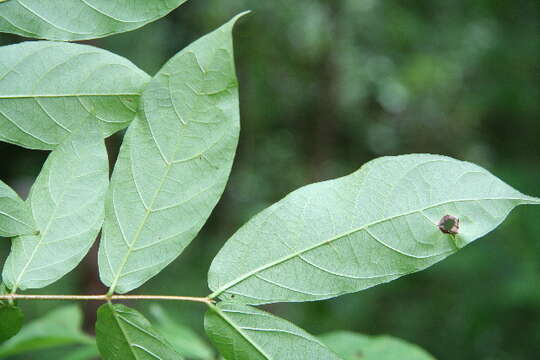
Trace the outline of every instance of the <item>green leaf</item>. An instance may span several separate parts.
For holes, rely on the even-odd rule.
[[[158,304],[153,304],[150,309],[151,314],[155,320],[155,329],[162,334],[165,338],[179,354],[189,359],[196,360],[210,360],[214,359],[214,351],[192,330],[183,324],[177,319],[172,317],[167,313]]]
[[[178,360],[182,357],[172,350],[170,346],[154,329],[148,320],[138,312],[121,304],[103,304],[98,311],[98,317],[96,325],[96,338],[98,347],[101,354],[105,360],[153,360],[158,359],[165,360],[169,359],[174,360]]]
[[[293,324],[287,321],[255,308],[239,304],[221,302],[216,306],[211,306],[205,317],[205,329],[210,339],[226,360],[264,360],[268,359],[325,360],[340,359],[318,340]]]
[[[74,350],[67,355],[66,355],[61,359],[64,360],[90,360],[97,359],[99,356],[99,351],[96,344],[91,344],[93,345],[86,345],[75,350]]]
[[[134,30],[162,17],[185,2],[186,0],[93,0],[49,0],[45,2],[33,0],[7,0],[0,4],[0,32],[12,33],[27,37],[40,38],[55,40],[86,40]]]
[[[0,237],[14,237],[19,235],[30,234],[35,231],[35,225],[29,208],[25,202],[7,185],[4,182],[0,181]]]
[[[56,150],[51,153],[31,190],[28,202],[30,204],[39,234],[13,238],[11,252],[4,267],[3,276],[4,283],[14,291],[18,289],[39,288],[49,285],[62,277],[76,266],[86,254],[94,242],[103,222],[103,209],[104,199],[108,184],[108,159],[102,135],[97,127],[88,125],[76,132]]]
[[[22,354],[33,351],[41,350],[53,347],[78,344],[91,345],[94,341],[92,338],[86,335],[80,330],[82,323],[82,315],[80,309],[75,305],[68,305],[55,310],[25,326],[17,335],[0,346],[0,358],[10,358],[15,355]]]
[[[150,79],[148,75],[127,60],[104,50],[85,45],[42,41],[35,41],[0,47],[0,140],[33,149],[53,150],[85,122],[99,122],[105,137],[126,127],[135,117],[141,92]],[[46,2],[47,7],[51,7],[50,2]],[[0,14],[4,10],[0,4]]]
[[[340,331],[326,334],[319,336],[320,340],[324,343],[344,360],[393,360],[397,359],[404,360],[435,360],[435,358],[417,346],[396,338],[388,336],[378,336],[372,337],[350,332]]]
[[[374,160],[349,176],[307,186],[292,193],[255,217],[234,234],[214,260],[209,271],[209,286],[214,292],[211,296],[252,304],[260,304],[284,301],[307,301],[324,299],[362,290],[426,268],[454,253],[460,248],[491,231],[501,223],[513,208],[521,204],[540,204],[540,200],[521,194],[482,168],[473,164],[435,155],[405,155]],[[459,218],[461,228],[456,236],[439,231],[438,223],[446,214]]]
[[[20,308],[19,307],[5,304],[0,304],[0,343],[1,343],[11,338],[17,334],[21,330],[23,322],[24,316]]]
[[[106,203],[106,220],[100,249],[99,262],[101,280],[114,291],[125,293],[138,287],[158,273],[178,256],[198,233],[221,196],[229,176],[239,136],[239,118],[238,87],[234,69],[232,29],[237,17],[221,28],[193,43],[170,60],[150,83],[143,93],[141,117],[135,120],[128,130],[116,165]]]

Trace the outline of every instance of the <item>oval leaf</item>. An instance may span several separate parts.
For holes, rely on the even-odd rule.
[[[251,220],[230,239],[214,260],[209,272],[209,286],[214,292],[211,296],[252,304],[259,304],[286,301],[305,301],[325,299],[362,290],[426,268],[455,252],[460,248],[491,231],[501,223],[512,209],[521,204],[539,204],[540,200],[523,195],[478,166],[446,157],[433,155],[407,155],[377,159],[367,164],[351,175],[338,179],[310,185],[295,191]],[[447,214],[460,220],[458,233],[454,235],[442,231],[440,222]]]
[[[20,308],[15,306],[0,304],[0,343],[5,341],[11,338],[17,334],[21,330],[23,322],[24,316]]]
[[[233,303],[221,303],[216,306],[211,306],[205,317],[205,329],[210,339],[226,360],[259,360],[282,359],[309,360],[339,360],[339,358],[317,339],[288,321],[252,307]]]
[[[84,334],[81,329],[82,323],[82,314],[79,308],[75,305],[69,305],[57,309],[49,313],[43,317],[32,322],[25,326],[17,335],[0,346],[0,358],[11,358],[16,355],[45,349],[59,346],[63,346],[79,344],[91,345],[95,342],[92,338]]]
[[[21,236],[13,239],[11,252],[4,267],[3,278],[6,285],[14,291],[18,289],[39,288],[49,285],[62,277],[76,266],[86,254],[94,242],[102,226],[104,198],[108,184],[108,159],[102,135],[97,127],[86,126],[72,136],[49,156],[32,188],[28,199],[39,233],[35,235]]]
[[[435,358],[419,347],[396,338],[388,336],[367,336],[350,332],[341,331],[324,334],[318,338],[344,360],[393,360],[397,359],[404,360],[435,360]]]
[[[35,230],[35,226],[30,209],[24,201],[7,185],[4,182],[0,181],[0,237],[14,237],[19,235],[32,234]]]
[[[178,256],[196,235],[209,216],[224,190],[231,168],[239,136],[239,118],[238,91],[233,59],[232,30],[236,18],[224,26],[194,43],[170,60],[146,88],[143,95],[141,118],[134,121],[128,130],[116,165],[106,203],[106,220],[100,249],[99,264],[101,280],[113,290],[124,293],[136,288],[158,273]]]
[[[127,60],[104,50],[85,45],[42,41],[35,41],[0,47],[0,140],[33,149],[53,150],[85,122],[99,122],[105,137],[126,127],[135,117],[140,95],[144,87],[150,79],[148,75]]]
[[[49,0],[45,2],[38,0],[5,0],[0,6],[0,32],[12,33],[27,37],[55,40],[81,40],[97,38],[133,30],[164,16],[185,2],[186,0],[82,0]]]
[[[96,339],[99,350],[105,360],[153,360],[157,359],[166,360],[178,360],[183,358],[172,350],[169,345],[153,328],[149,321],[142,315],[138,312],[121,304],[104,304],[99,308],[96,326]]]

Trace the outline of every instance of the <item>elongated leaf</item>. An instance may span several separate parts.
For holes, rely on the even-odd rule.
[[[103,133],[107,136],[127,126],[134,119],[142,89],[151,78],[127,60],[104,50],[85,45],[42,41],[35,41],[0,47],[0,140],[33,149],[53,149],[85,122],[97,122],[101,125]],[[52,8],[50,2],[35,1]],[[0,5],[0,16],[4,6]]]
[[[214,260],[209,272],[209,287],[216,292],[211,295],[244,303],[259,304],[283,301],[303,301],[324,299],[365,289],[423,269],[441,260],[497,227],[513,208],[521,204],[539,204],[540,200],[522,194],[504,183],[485,170],[473,164],[435,155],[406,155],[378,159],[367,164],[355,173],[342,178],[306,186],[292,193],[251,220],[230,239]],[[459,218],[459,234],[455,235],[443,233],[437,225],[446,214]]]
[[[7,185],[0,180],[0,237],[14,237],[19,235],[32,234],[35,230],[35,226],[30,209],[24,201]]]
[[[110,304],[103,304],[98,311],[98,317],[96,327],[96,338],[98,347],[101,354],[105,360],[153,360],[157,359],[166,360],[178,360],[183,358],[173,351],[168,343],[154,330],[152,326],[146,318],[138,312],[121,304],[114,305]]]
[[[293,324],[287,321],[255,308],[243,305],[223,302],[210,308],[205,317],[205,329],[210,339],[226,360],[272,360],[277,359],[314,360],[339,360],[339,358],[324,345],[315,338]]]
[[[75,350],[74,350],[67,355],[66,355],[61,359],[64,360],[93,360],[98,358],[99,356],[99,351],[95,343],[91,345],[86,345]]]
[[[102,37],[113,34],[134,30],[165,15],[185,2],[186,0],[81,0],[49,0],[45,2],[40,0],[6,0],[0,4],[0,32],[15,33],[26,37],[41,38],[53,40],[82,40]]]
[[[349,332],[342,331],[325,334],[318,338],[324,343],[344,360],[393,360],[397,359],[404,360],[435,360],[435,358],[417,346],[396,338],[388,336],[377,336],[373,337]]]
[[[15,336],[0,346],[0,358],[9,358],[15,355],[41,350],[53,347],[79,344],[90,345],[94,343],[93,339],[85,334],[80,330],[82,323],[82,313],[76,305],[69,305],[55,310],[44,316],[43,318],[35,320],[26,326]]]
[[[214,351],[192,330],[176,318],[172,317],[167,313],[158,304],[153,304],[150,309],[152,315],[155,320],[155,329],[160,332],[171,345],[176,352],[185,357],[191,360],[210,360],[214,359]]]
[[[74,268],[83,258],[95,240],[103,222],[104,198],[108,184],[108,160],[103,138],[97,126],[88,125],[73,135],[57,149],[51,153],[31,190],[28,201],[31,206],[34,218],[39,231],[38,235],[21,236],[13,239],[11,252],[4,267],[3,276],[4,283],[12,290],[44,287],[59,279]]]
[[[6,304],[0,304],[0,343],[1,343],[11,338],[17,334],[20,330],[22,326],[24,317],[23,313],[19,307]]]
[[[141,118],[134,121],[126,135],[113,176],[106,204],[106,219],[99,257],[100,276],[103,282],[117,292],[124,293],[136,288],[158,273],[178,256],[196,235],[209,216],[224,190],[231,169],[239,134],[239,117],[238,92],[234,66],[232,38],[231,33],[236,17],[221,28],[193,43],[169,61],[146,88],[143,95]]]

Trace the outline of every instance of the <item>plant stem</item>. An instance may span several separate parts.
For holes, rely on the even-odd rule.
[[[16,300],[68,300],[91,301],[103,301],[126,300],[159,300],[182,301],[200,302],[201,303],[212,304],[214,301],[206,297],[171,296],[163,295],[84,295],[37,295],[15,294],[8,294],[4,295],[0,295],[0,300],[7,300],[11,301]]]

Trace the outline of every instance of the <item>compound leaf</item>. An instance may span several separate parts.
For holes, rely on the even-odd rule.
[[[0,140],[33,149],[53,150],[85,122],[97,122],[106,136],[124,128],[132,121],[135,116],[141,91],[150,79],[148,75],[124,58],[91,46],[65,43],[41,41],[35,41],[0,47]],[[50,8],[50,2],[42,3]],[[0,4],[0,15],[4,8]]]
[[[38,0],[4,0],[0,5],[0,32],[12,33],[27,37],[55,40],[83,40],[97,38],[133,30],[162,17],[185,2],[187,0],[114,0],[49,0],[45,2]]]
[[[237,17],[222,27],[192,44],[171,59],[144,90],[140,115],[128,129],[112,179],[106,203],[106,219],[99,257],[101,280],[114,291],[124,293],[136,288],[158,273],[178,256],[196,235],[209,216],[224,190],[231,168],[239,136],[239,119],[238,88],[234,66],[232,38],[232,29]]]
[[[226,360],[259,360],[282,359],[309,360],[338,360],[340,359],[318,340],[292,323],[263,311],[249,306],[232,303],[221,302],[216,306],[211,306],[205,317],[205,329],[210,339]]]
[[[353,174],[337,179],[310,185],[295,191],[248,222],[229,240],[214,260],[209,271],[209,286],[214,292],[211,296],[252,304],[259,304],[286,301],[305,301],[325,299],[362,290],[429,267],[497,227],[513,208],[521,204],[540,204],[540,200],[521,194],[479,166],[442,156],[417,154],[382,158],[370,162]],[[457,229],[446,229],[448,220],[438,226],[443,218],[452,220]]]
[[[97,126],[86,125],[50,154],[32,188],[28,199],[38,231],[36,235],[24,235],[13,239],[11,251],[4,267],[3,276],[4,283],[12,290],[44,287],[56,281],[70,271],[80,262],[94,242],[103,222],[104,198],[108,184],[108,159],[102,135]]]
[[[30,209],[26,203],[7,185],[4,182],[0,181],[0,237],[14,237],[19,235],[30,234],[35,231],[35,226]]]
[[[75,305],[69,305],[55,310],[46,315],[42,318],[36,320],[27,325],[15,336],[0,346],[0,358],[10,358],[16,355],[34,351],[41,350],[53,347],[79,344],[84,345],[92,345],[95,341],[81,331],[82,321],[82,314],[79,308]]]
[[[96,326],[96,339],[99,350],[105,360],[153,360],[157,359],[166,360],[178,360],[183,358],[180,355],[173,351],[169,344],[156,332],[148,320],[140,313],[132,309],[120,304],[104,304],[99,308]]]
[[[1,343],[11,338],[17,334],[21,330],[23,322],[24,316],[20,308],[16,306],[13,306],[8,304],[0,303],[0,343]]]
[[[419,347],[396,338],[389,336],[369,336],[343,331],[324,334],[318,338],[344,360],[393,360],[397,359],[404,360],[435,360],[435,358]]]

